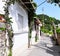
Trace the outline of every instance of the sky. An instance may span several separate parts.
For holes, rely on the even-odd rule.
[[[36,14],[42,14],[43,13],[51,17],[53,17],[60,20],[60,7],[57,5],[56,7],[55,4],[51,4],[46,2],[45,3],[41,5],[38,7],[37,7],[36,12]],[[37,5],[38,6],[40,4],[46,0],[33,0]],[[44,8],[44,11],[42,11],[42,8]]]

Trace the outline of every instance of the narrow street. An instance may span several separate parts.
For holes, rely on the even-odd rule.
[[[34,45],[32,44],[31,48],[25,50],[18,56],[60,56],[60,46],[53,45],[55,44],[53,43],[51,38],[49,37],[47,37],[41,36],[41,40],[36,44]]]

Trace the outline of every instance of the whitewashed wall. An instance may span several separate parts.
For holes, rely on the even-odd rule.
[[[3,7],[5,3],[3,0],[0,0],[0,14],[4,14],[4,8]]]
[[[18,55],[17,52],[19,48],[19,51],[21,51],[21,47],[24,47],[24,45],[27,45],[28,42],[28,14],[27,11],[25,9],[23,9],[23,7],[18,4],[17,2],[13,5],[10,6],[9,11],[10,11],[10,17],[14,18],[12,19],[13,23],[12,23],[12,27],[14,32],[14,38],[13,38],[14,45],[13,45],[13,56],[17,56]],[[22,19],[21,17],[20,18],[18,18],[18,13],[20,15],[23,17],[23,29],[21,29],[21,27],[20,27],[20,29],[18,28],[18,19]],[[22,23],[22,22],[21,22]],[[21,25],[20,26],[21,26]]]

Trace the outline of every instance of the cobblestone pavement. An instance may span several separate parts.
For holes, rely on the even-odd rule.
[[[60,46],[58,46],[54,45],[54,44],[51,38],[50,37],[46,37],[42,36],[40,41],[36,44],[31,46],[31,48],[25,50],[20,54],[17,56],[60,56]]]

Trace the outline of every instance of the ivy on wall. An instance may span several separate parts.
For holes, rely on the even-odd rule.
[[[8,56],[12,56],[12,52],[13,42],[12,38],[13,40],[13,32],[11,24],[12,23],[11,19],[13,18],[9,17],[9,6],[14,3],[14,0],[8,0],[6,1],[5,2],[4,10],[5,12],[4,17],[6,21],[5,23],[6,27],[6,30],[8,34],[8,38],[9,44],[9,49],[8,47],[9,51]]]

